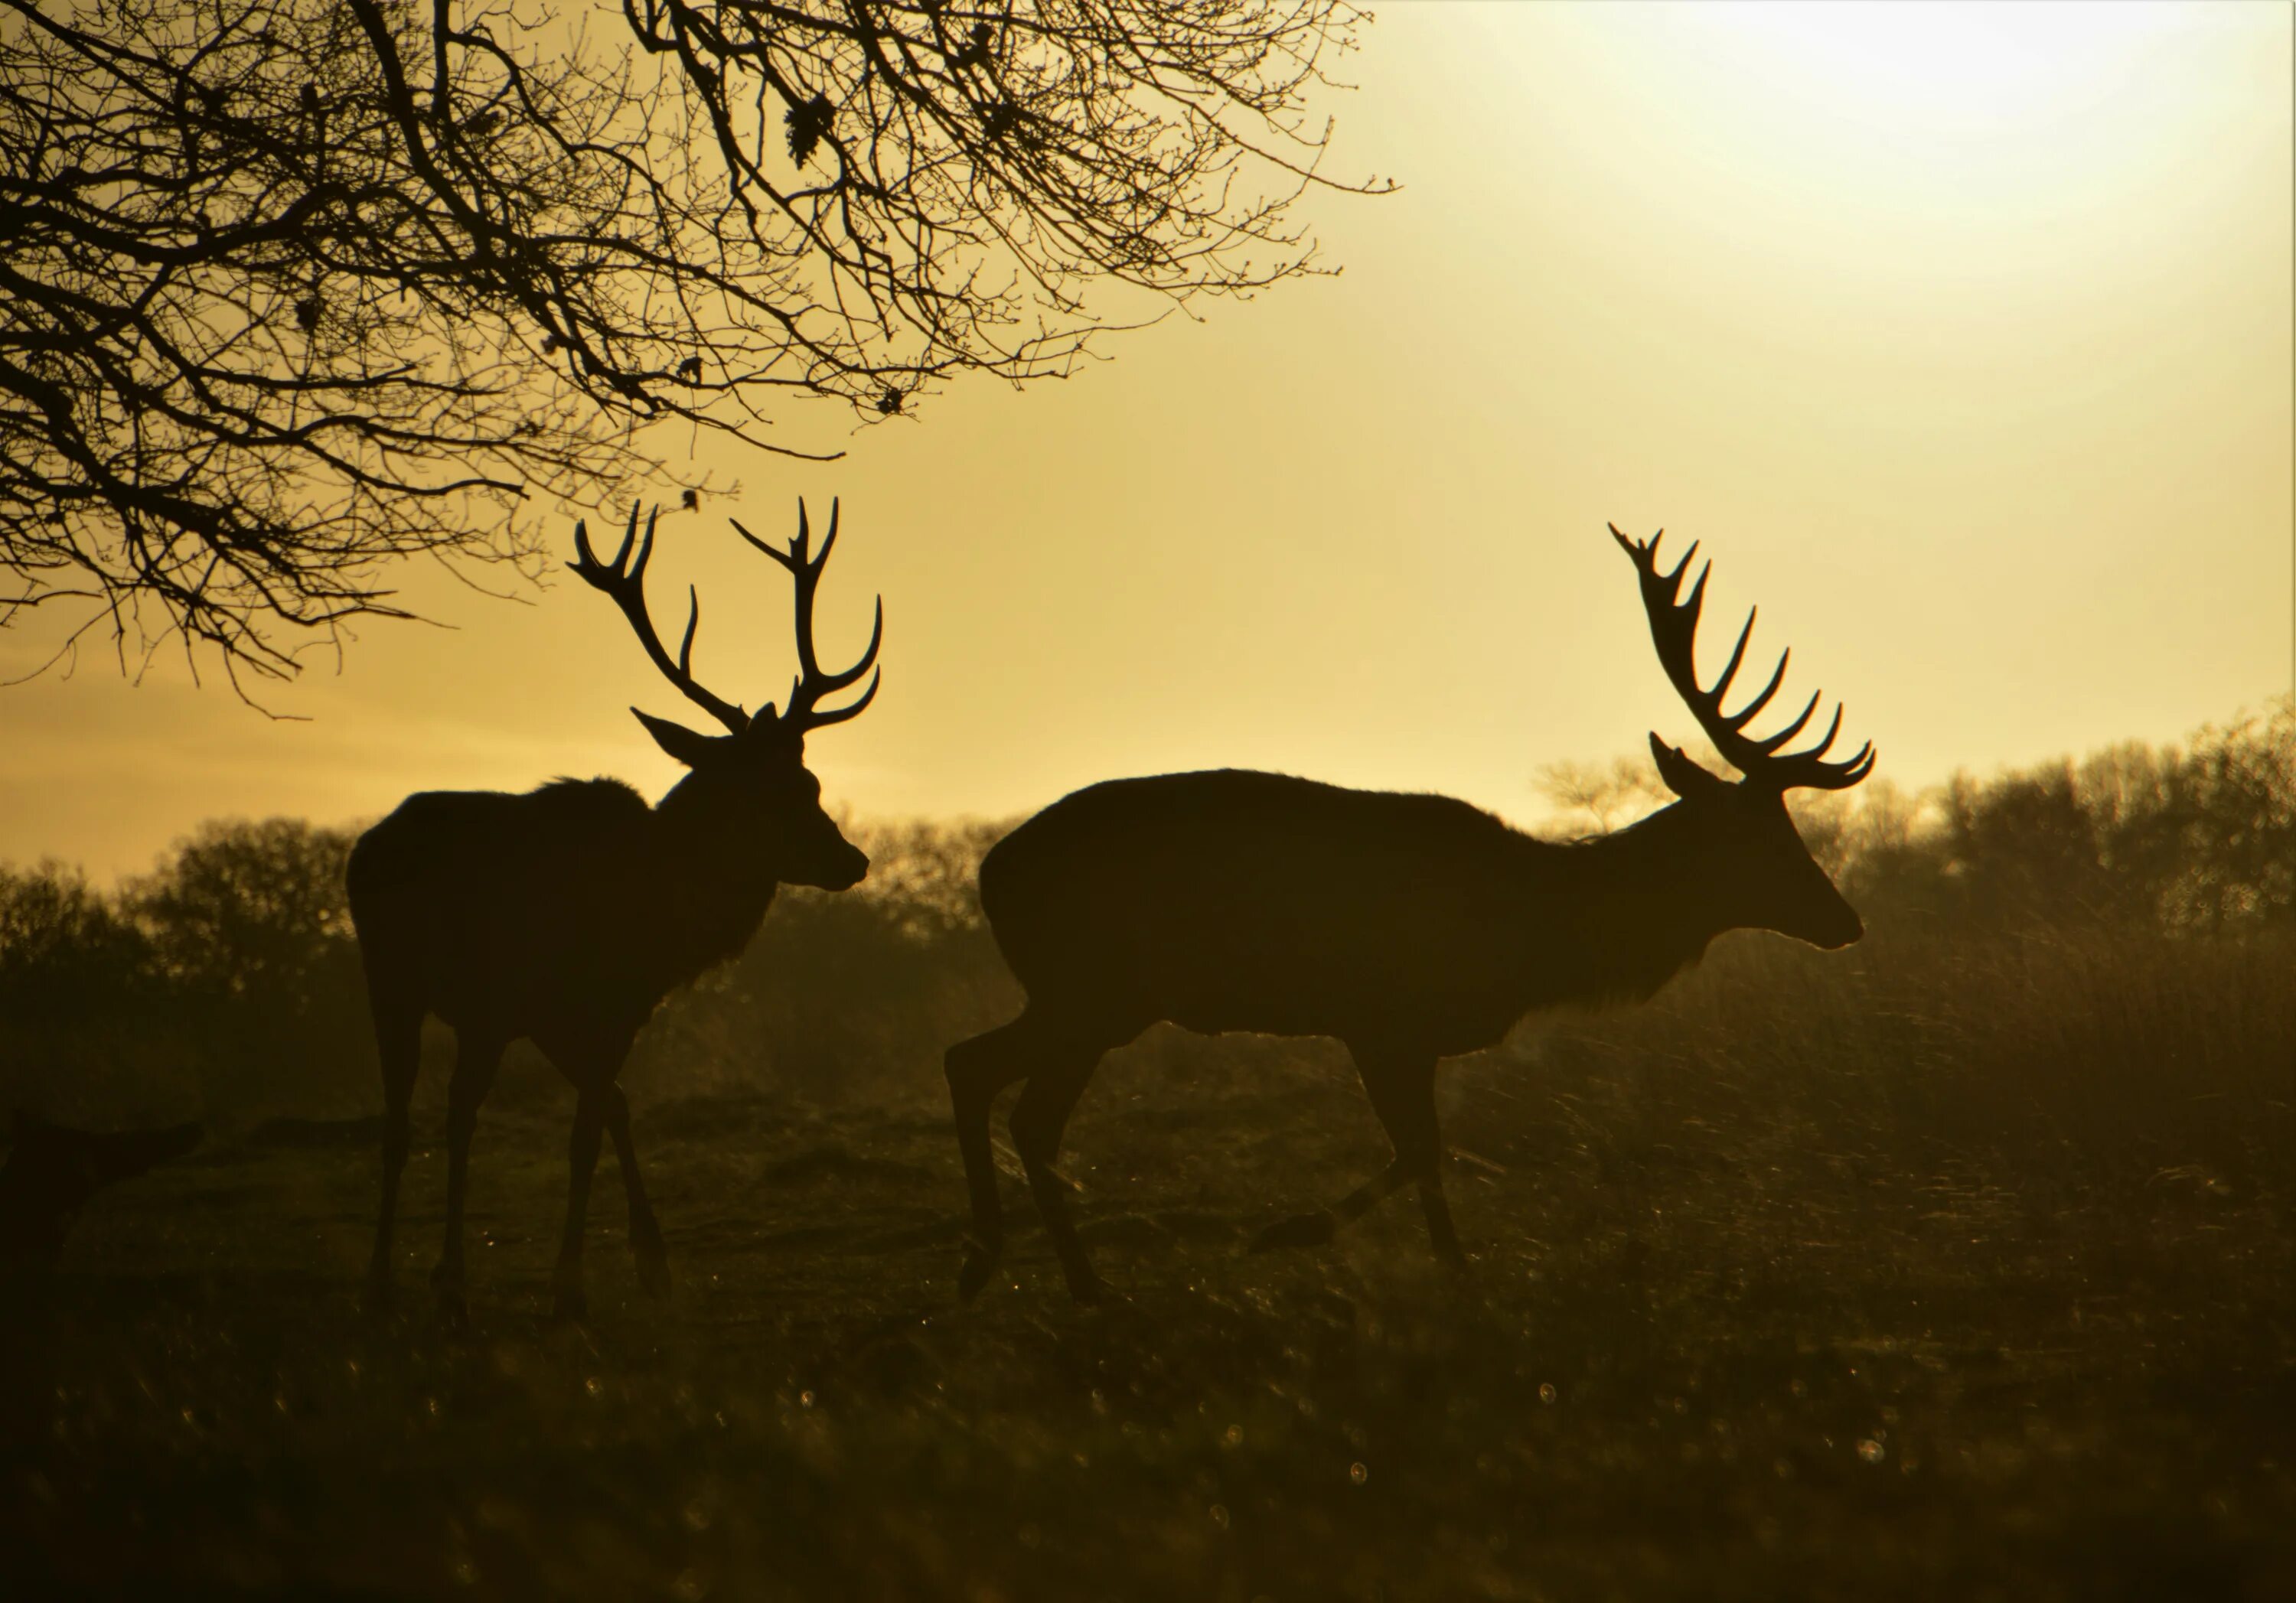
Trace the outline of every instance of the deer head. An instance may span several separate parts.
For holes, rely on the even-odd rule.
[[[98,1191],[187,1152],[201,1140],[201,1127],[192,1123],[161,1129],[115,1133],[95,1133],[50,1122],[20,1108],[12,1111],[12,1147],[6,1163],[0,1165],[0,1268],[17,1262],[52,1263],[73,1222]]]
[[[1744,776],[1735,782],[1718,777],[1652,732],[1649,741],[1661,778],[1677,797],[1685,825],[1700,838],[1702,860],[1710,865],[1718,912],[1732,927],[1768,928],[1830,950],[1859,939],[1863,924],[1801,841],[1782,798],[1792,789],[1843,789],[1870,774],[1877,755],[1870,741],[1847,759],[1826,759],[1843,717],[1839,702],[1823,739],[1798,752],[1783,751],[1808,725],[1821,699],[1815,692],[1799,716],[1775,733],[1756,738],[1746,728],[1782,686],[1791,650],[1784,651],[1767,684],[1734,714],[1721,705],[1746,652],[1756,613],[1751,611],[1725,667],[1711,691],[1698,683],[1693,650],[1710,561],[1682,599],[1681,585],[1698,547],[1694,542],[1671,571],[1660,573],[1656,563],[1663,529],[1647,541],[1631,540],[1611,525],[1611,531],[1635,565],[1658,657],[1670,682],[1717,750]]]
[[[803,741],[809,731],[849,720],[869,706],[880,683],[874,663],[882,642],[882,607],[879,597],[870,642],[857,661],[837,673],[822,672],[812,639],[815,595],[838,534],[835,502],[829,530],[817,552],[811,548],[808,519],[800,501],[799,532],[787,551],[760,539],[734,520],[733,527],[749,544],[790,570],[795,579],[795,627],[800,674],[782,710],[768,703],[754,716],[701,685],[692,674],[691,657],[699,621],[698,594],[689,588],[689,618],[676,658],[671,658],[652,625],[644,593],[644,575],[653,549],[656,509],[640,540],[635,506],[619,551],[611,562],[601,562],[587,542],[586,525],[577,522],[575,574],[615,601],[658,670],[686,698],[710,714],[726,729],[723,734],[706,734],[632,707],[633,713],[664,751],[693,771],[680,803],[723,825],[752,832],[777,880],[840,891],[861,880],[868,858],[847,840],[820,805],[820,784],[804,765]],[[865,673],[870,681],[857,699],[824,711],[820,703],[857,683]]]

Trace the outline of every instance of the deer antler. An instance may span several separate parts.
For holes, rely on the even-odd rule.
[[[744,540],[791,571],[795,580],[796,642],[800,671],[779,722],[799,732],[840,723],[856,716],[872,702],[881,683],[881,671],[873,671],[882,642],[882,595],[877,600],[871,639],[859,659],[844,670],[824,674],[816,658],[813,634],[813,609],[822,571],[832,552],[838,532],[838,503],[833,499],[831,525],[817,554],[811,551],[806,510],[800,498],[799,531],[787,552],[751,534],[737,520],[729,520]],[[857,683],[865,673],[871,675],[867,687],[856,701],[827,712],[816,711],[820,700]]]
[[[1825,735],[1813,748],[1781,755],[1781,748],[1800,733],[1817,707],[1822,692],[1816,692],[1794,721],[1771,736],[1756,738],[1744,733],[1747,724],[1769,702],[1784,681],[1791,650],[1785,650],[1765,688],[1735,714],[1725,713],[1721,703],[1743,658],[1758,610],[1752,609],[1713,690],[1702,690],[1697,681],[1693,649],[1711,560],[1701,570],[1686,600],[1679,600],[1682,580],[1699,548],[1694,542],[1671,573],[1660,574],[1655,563],[1663,529],[1646,542],[1630,539],[1611,524],[1611,532],[1635,564],[1656,651],[1668,677],[1718,751],[1753,784],[1780,791],[1796,788],[1841,789],[1857,783],[1871,772],[1878,754],[1869,740],[1847,760],[1824,760],[1841,726],[1842,708],[1839,701]]]
[[[587,541],[586,523],[578,521],[574,534],[578,558],[567,565],[588,585],[608,595],[619,607],[653,664],[682,694],[718,719],[731,732],[739,734],[750,727],[751,720],[740,707],[715,695],[692,677],[690,660],[699,619],[698,593],[689,586],[690,617],[677,657],[673,662],[652,626],[644,594],[644,576],[653,549],[659,506],[648,517],[643,544],[637,543],[637,508],[634,504],[622,544],[611,564],[601,563]]]

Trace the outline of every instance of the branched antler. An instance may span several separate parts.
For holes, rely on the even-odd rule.
[[[831,526],[817,554],[811,551],[807,512],[800,498],[799,531],[787,552],[755,536],[737,520],[729,520],[745,541],[791,571],[795,581],[795,634],[800,672],[780,718],[783,726],[800,732],[843,722],[854,717],[872,702],[881,683],[881,673],[873,667],[882,643],[883,619],[882,595],[877,599],[871,638],[861,657],[848,668],[830,674],[821,671],[814,642],[814,605],[821,574],[833,550],[838,533],[839,503],[833,499]],[[865,672],[871,679],[861,697],[847,706],[826,712],[817,711],[819,701],[856,683]]]
[[[1680,598],[1682,582],[1699,548],[1694,542],[1671,572],[1660,573],[1656,566],[1662,529],[1647,541],[1631,540],[1611,524],[1610,530],[1636,567],[1656,651],[1669,678],[1717,749],[1753,784],[1777,790],[1799,788],[1841,789],[1857,783],[1872,771],[1877,754],[1870,740],[1847,760],[1826,761],[1825,756],[1840,730],[1843,711],[1839,701],[1824,738],[1802,751],[1784,754],[1781,749],[1802,732],[1818,706],[1822,692],[1815,692],[1798,716],[1778,732],[1759,739],[1746,734],[1746,726],[1769,702],[1784,682],[1791,650],[1785,650],[1767,684],[1735,715],[1724,711],[1723,699],[1742,662],[1758,609],[1752,608],[1718,681],[1710,691],[1698,684],[1693,647],[1710,561],[1700,572],[1685,601]]]
[[[689,585],[689,618],[676,658],[672,659],[652,626],[644,593],[644,577],[652,552],[659,507],[648,518],[642,544],[637,537],[637,509],[634,504],[623,542],[611,563],[600,563],[587,540],[586,522],[578,521],[575,531],[577,559],[567,565],[584,581],[614,600],[656,667],[682,694],[718,719],[732,733],[742,733],[752,722],[742,707],[714,694],[693,677],[691,655],[699,621],[698,593]]]

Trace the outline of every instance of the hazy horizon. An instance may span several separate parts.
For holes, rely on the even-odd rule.
[[[1014,815],[1114,775],[1226,765],[1281,769],[1349,784],[1453,793],[1517,819],[1538,814],[1538,770],[1695,732],[1659,670],[1608,521],[1717,560],[1704,658],[1718,661],[1747,604],[1759,601],[1758,661],[1793,647],[1790,691],[1844,699],[1846,749],[1873,738],[1886,776],[1908,788],[2129,739],[2165,741],[2288,691],[2291,658],[2291,15],[2284,8],[1593,6],[1387,8],[1346,70],[1330,172],[1398,176],[1397,196],[1316,198],[1306,215],[1343,274],[1111,339],[1077,379],[1022,392],[959,384],[906,419],[851,435],[833,407],[789,415],[790,444],[849,451],[834,463],[703,457],[742,491],[666,516],[651,593],[665,631],[701,587],[701,677],[753,707],[788,684],[787,579],[726,529],[727,514],[770,536],[841,500],[845,534],[819,602],[824,658],[849,650],[883,593],[885,691],[865,716],[809,743],[829,803],[866,817]],[[0,691],[0,862],[61,856],[102,878],[142,871],[176,837],[214,816],[374,817],[415,789],[527,788],[560,773],[617,775],[657,796],[676,775],[625,708],[685,716],[609,605],[563,574],[520,606],[410,566],[406,597],[441,624],[367,624],[344,660],[258,694],[299,722],[271,722],[164,655],[139,687],[93,648],[78,669]],[[61,618],[0,632],[0,677],[25,672],[53,649]]]

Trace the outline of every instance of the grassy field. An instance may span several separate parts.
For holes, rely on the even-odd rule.
[[[678,1286],[664,1305],[637,1296],[610,1149],[594,1197],[587,1324],[545,1327],[570,1098],[515,1062],[482,1125],[473,1169],[472,1337],[439,1335],[423,1294],[444,1190],[438,1103],[419,1121],[397,1321],[370,1326],[356,1305],[373,1205],[372,1122],[255,1124],[98,1202],[70,1245],[60,1288],[56,1435],[41,1464],[10,1470],[4,1576],[102,1591],[646,1599],[2250,1598],[2296,1596],[2296,1320],[2291,1288],[2289,1085],[2296,1032],[2285,954],[2005,945],[1980,955],[1861,950],[1834,961],[1748,937],[1637,1012],[1555,1023],[1445,1073],[1454,1206],[1477,1260],[1464,1280],[1436,1269],[1407,1198],[1326,1252],[1246,1256],[1254,1228],[1344,1189],[1385,1159],[1375,1125],[1335,1047],[1154,1034],[1107,1062],[1072,1127],[1066,1163],[1112,1303],[1070,1307],[1014,1179],[1009,1274],[970,1309],[955,1302],[963,1184],[931,1063],[905,1067],[893,1092],[840,1108],[629,1087]]]

